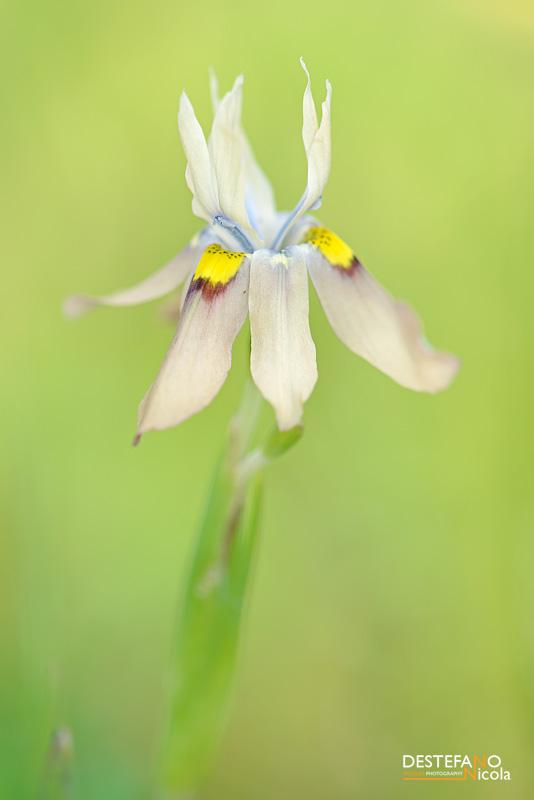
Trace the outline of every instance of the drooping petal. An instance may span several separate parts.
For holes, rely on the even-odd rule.
[[[231,353],[233,342],[246,317],[248,300],[249,261],[245,254],[223,250],[219,245],[212,245],[204,252],[191,282],[175,336],[156,379],[140,406],[137,440],[145,431],[164,429],[178,424],[209,404],[223,385],[231,365]]]
[[[211,223],[219,211],[219,206],[216,181],[206,140],[191,103],[185,92],[183,92],[180,99],[178,118],[178,126],[187,161],[186,174],[187,184],[193,195],[193,213]]]
[[[164,266],[135,286],[100,297],[77,295],[68,298],[63,305],[65,315],[72,318],[77,318],[93,308],[100,306],[130,306],[148,302],[161,297],[178,287],[187,277],[195,265],[211,237],[208,231],[203,231],[183,250]]]
[[[245,184],[245,205],[250,222],[263,238],[265,233],[264,228],[277,215],[273,190],[269,180],[258,164],[251,146],[240,122],[238,131],[242,153]],[[210,91],[214,111],[216,114],[220,103],[217,77],[212,69],[210,73]]]
[[[279,254],[264,250],[256,251],[252,258],[250,273],[249,307],[251,330],[251,370],[254,381],[264,396],[274,407],[279,428],[285,430],[297,425],[302,418],[303,404],[311,393],[317,379],[316,354],[309,327],[308,283],[304,248],[296,247]]]
[[[161,311],[161,315],[163,319],[172,324],[176,325],[180,318],[194,273],[196,269],[188,275],[182,286],[181,291],[172,295],[166,303],[162,305]]]
[[[335,332],[349,349],[361,356],[401,385],[414,390],[434,393],[447,388],[458,369],[460,363],[453,355],[435,350],[424,340],[419,319],[407,304],[393,298],[363,267],[346,243],[328,229],[316,227],[309,230],[305,238],[309,248],[308,268],[322,305]]]

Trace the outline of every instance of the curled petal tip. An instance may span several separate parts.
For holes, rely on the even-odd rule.
[[[461,366],[461,359],[454,355],[449,353],[443,353],[442,358],[441,381],[438,380],[434,393],[442,391],[448,388],[455,379]]]
[[[300,64],[306,75],[308,80],[308,84],[311,81],[309,72],[306,64],[303,57],[301,55],[300,60]]]
[[[189,106],[191,106],[191,103],[187,94],[185,90],[182,90],[181,95],[180,93],[179,108],[180,112],[184,107]]]
[[[213,67],[209,67],[209,78],[210,92],[212,105],[215,112],[219,103],[219,85],[217,75]]]
[[[449,388],[458,373],[461,363],[460,359],[448,352],[436,350],[424,338],[419,336],[414,343],[420,359],[418,374],[415,384],[410,383],[405,384],[400,380],[401,385],[405,385],[409,388],[430,394],[437,394]]]
[[[142,437],[142,433],[140,432],[138,432],[133,439],[132,444],[133,448],[134,447],[138,446],[140,442]]]
[[[62,309],[63,313],[67,318],[74,319],[79,318],[96,305],[97,305],[96,301],[91,298],[81,295],[75,295],[68,298],[63,302]]]

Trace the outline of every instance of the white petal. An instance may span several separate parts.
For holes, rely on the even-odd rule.
[[[332,88],[330,82],[326,80],[326,97],[322,104],[322,117],[319,125],[312,93],[309,73],[302,58],[301,64],[308,78],[303,100],[303,124],[302,135],[308,164],[307,183],[305,191],[295,208],[288,214],[275,239],[273,247],[278,248],[288,244],[290,240],[289,233],[291,229],[308,211],[316,209],[320,206],[324,189],[328,180],[331,162],[331,121],[330,117]]]
[[[311,89],[311,80],[309,72],[303,58],[301,58],[300,63],[307,77],[307,83],[304,95],[303,104],[303,124],[302,135],[306,154],[312,146],[313,141],[318,129],[318,122],[316,110]]]
[[[245,156],[241,126],[241,117],[243,76],[238,76],[231,91],[226,94],[218,104],[210,136],[209,147],[218,187],[219,207],[224,216],[241,226],[247,234],[256,235],[251,225],[245,202]]]
[[[276,218],[276,205],[272,185],[257,162],[252,149],[244,133],[242,133],[242,142],[245,176],[245,202],[248,214],[252,224],[264,239],[268,226]]]
[[[251,265],[249,306],[252,348],[251,353],[251,370],[253,378],[263,395],[274,407],[279,428],[285,430],[297,425],[302,418],[303,404],[311,393],[317,379],[316,354],[309,327],[308,285],[305,257],[306,249],[297,247],[278,254],[265,250],[255,251]]]
[[[210,94],[213,110],[215,114],[216,112],[220,101],[219,92],[219,84],[217,76],[214,69],[210,68],[209,71]]]
[[[69,297],[62,306],[67,317],[75,318],[98,306],[129,306],[144,303],[159,298],[175,289],[185,280],[193,268],[210,239],[203,231],[196,240],[183,250],[173,259],[163,267],[135,286],[100,297],[95,297],[80,295]]]
[[[435,393],[447,387],[457,372],[459,362],[453,355],[433,350],[423,338],[421,325],[417,317],[408,305],[395,299],[355,260],[352,267],[345,269],[331,265],[314,247],[306,245],[309,249],[308,267],[320,300],[333,329],[346,346],[403,386],[414,390]]]
[[[160,312],[162,319],[176,326],[180,318],[189,289],[190,284],[195,272],[194,268],[183,284],[180,292],[172,295],[166,303],[162,305]]]
[[[300,216],[313,208],[317,207],[321,200],[329,176],[331,161],[331,122],[330,118],[331,104],[331,84],[326,80],[326,97],[322,104],[322,115],[321,122],[314,135],[307,142],[306,122],[303,126],[303,137],[308,163],[308,179],[306,193],[302,208],[299,213]],[[314,106],[311,90],[308,81],[304,102],[304,117],[306,117],[306,107],[309,102]],[[309,93],[309,101],[305,100]]]
[[[178,117],[179,130],[187,161],[186,176],[187,183],[193,195],[193,211],[195,215],[212,222],[214,217],[219,211],[216,180],[213,171],[207,144],[201,127],[196,117],[192,106],[185,92],[181,95]]]
[[[330,174],[330,166],[332,149],[331,140],[330,108],[332,101],[332,87],[329,81],[326,81],[326,99],[323,100],[321,122],[318,130],[308,151],[308,196],[305,206],[305,211],[316,208],[321,199]]]
[[[244,201],[249,221],[258,232],[264,234],[264,227],[269,224],[276,214],[276,208],[273,190],[269,180],[258,164],[240,120],[238,127],[238,134],[241,151],[241,155],[244,173]],[[220,103],[217,77],[214,71],[210,69],[210,92],[214,111],[216,114]]]
[[[159,430],[176,425],[208,405],[222,387],[231,365],[231,353],[233,342],[247,315],[249,265],[247,259],[241,266],[235,277],[220,294],[210,297],[205,294],[202,289],[192,287],[185,303],[176,334],[157,377],[141,404],[139,415],[138,436],[149,430]]]

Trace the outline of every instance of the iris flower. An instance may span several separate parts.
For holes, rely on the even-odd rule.
[[[344,240],[309,215],[319,207],[329,175],[331,158],[331,84],[327,81],[320,122],[314,104],[309,73],[301,59],[307,78],[303,101],[303,140],[307,161],[307,185],[298,203],[291,212],[277,212],[271,185],[257,163],[241,125],[243,77],[238,77],[231,90],[219,101],[216,80],[212,78],[214,122],[207,142],[189,99],[183,92],[179,104],[178,125],[187,161],[185,178],[192,195],[192,212],[208,225],[169,263],[136,286],[99,298],[76,296],[66,302],[66,313],[75,317],[96,306],[128,306],[156,299],[185,284],[177,330],[158,374],[141,403],[136,440],[146,431],[173,427],[208,405],[220,390],[230,369],[232,345],[248,314],[251,324],[251,376],[264,397],[272,404],[280,430],[290,429],[301,422],[304,404],[314,388],[317,378],[316,352],[309,325],[308,273],[332,328],[345,345],[403,386],[418,391],[435,393],[447,387],[458,369],[456,357],[432,349],[423,338],[419,319],[407,305],[395,299],[367,272]]]

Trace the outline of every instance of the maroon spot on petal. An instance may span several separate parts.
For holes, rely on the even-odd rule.
[[[343,267],[339,265],[333,265],[336,270],[345,275],[350,276],[354,275],[362,266],[361,262],[359,260],[356,256],[353,256],[353,259],[348,267]]]
[[[142,435],[141,433],[137,433],[134,438],[132,442],[132,446],[136,447],[140,442],[142,437]]]
[[[235,278],[235,275],[231,280],[226,283],[213,283],[210,281],[203,278],[198,278],[192,281],[189,287],[186,297],[186,302],[193,293],[201,292],[203,299],[209,302],[222,295]]]

